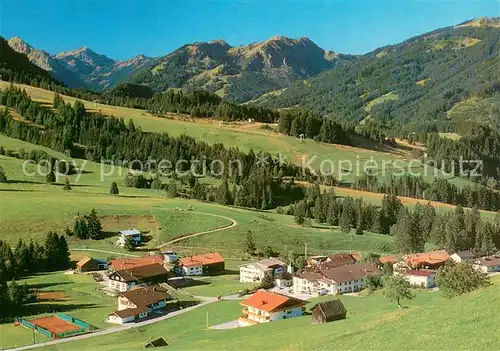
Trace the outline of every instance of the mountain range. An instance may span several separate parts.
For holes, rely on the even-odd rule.
[[[292,39],[281,36],[277,36],[263,42],[255,43],[245,46],[234,47],[222,40],[189,44],[182,47],[163,57],[151,58],[139,55],[125,61],[117,61],[97,53],[86,47],[53,55],[31,46],[16,36],[8,40],[9,44],[15,51],[27,55],[31,62],[50,73],[54,78],[73,88],[86,88],[97,91],[111,88],[123,81],[129,80],[150,87],[154,92],[163,91],[169,88],[191,88],[207,90],[229,98],[234,101],[241,102],[255,98],[267,92],[288,87],[295,80],[311,77],[323,71],[353,59],[353,56],[336,54],[330,51],[325,51],[307,38]]]
[[[307,38],[293,39],[277,36],[265,41],[235,48],[222,40],[188,44],[162,57],[150,58],[140,55],[125,61],[117,61],[96,53],[86,47],[54,55],[34,48],[18,38],[9,39],[9,44],[14,50],[4,48],[0,63],[8,69],[15,62],[22,62],[32,78],[41,67],[39,79],[47,79],[46,70],[53,77],[71,87],[80,87],[103,91],[115,87],[122,89],[119,94],[131,96],[127,91],[130,87],[146,96],[172,88],[203,89],[237,102],[249,102],[255,105],[274,108],[303,107],[325,116],[329,116],[360,127],[367,121],[373,121],[389,128],[428,131],[454,130],[459,120],[474,120],[500,129],[500,18],[479,18],[419,35],[398,44],[382,47],[363,55],[355,56],[338,54],[322,49]],[[13,74],[18,74],[24,69],[17,67]],[[120,82],[135,83],[118,87]],[[26,55],[17,56],[16,51]],[[37,65],[28,66],[29,61]]]
[[[110,88],[123,81],[128,79],[140,70],[145,69],[154,65],[156,60],[143,55],[139,55],[124,61],[117,61],[95,52],[85,46],[76,50],[64,52],[54,55],[42,50],[33,47],[18,37],[14,37],[8,40],[9,45],[17,52],[25,54],[31,62],[48,72],[56,79],[71,88],[85,88],[98,91]]]

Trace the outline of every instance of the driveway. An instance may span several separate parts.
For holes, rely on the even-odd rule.
[[[220,330],[237,328],[240,327],[238,320],[234,320],[232,321],[216,325],[209,327],[209,329],[216,329]]]

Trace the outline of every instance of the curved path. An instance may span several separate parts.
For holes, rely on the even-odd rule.
[[[209,213],[192,211],[190,212],[203,215],[207,215],[224,219],[230,221],[231,223],[227,225],[218,228],[205,231],[188,234],[184,235],[161,244],[156,247],[158,250],[164,247],[184,240],[202,235],[208,234],[221,231],[231,229],[239,224],[233,219],[225,216]]]
[[[202,235],[213,233],[233,228],[238,225],[237,221],[229,217],[224,216],[210,213],[192,211],[190,212],[202,215],[206,215],[221,218],[230,221],[230,224],[217,228],[190,234],[185,234],[181,236],[159,245],[154,248],[156,249],[160,249],[168,245],[174,244],[184,240]],[[87,251],[103,253],[112,254],[130,257],[139,257],[139,255],[130,254],[119,252],[110,251],[97,249],[83,248],[70,248],[70,251]]]

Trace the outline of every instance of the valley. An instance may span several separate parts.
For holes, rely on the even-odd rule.
[[[193,4],[154,3],[152,7],[172,6],[168,18],[161,12],[144,16],[161,27],[130,33],[144,18],[134,16],[113,30],[114,13],[108,11],[105,26],[98,16],[87,34],[73,32],[74,40],[53,34],[44,39],[29,29],[0,40],[0,350],[135,350],[162,347],[179,350],[306,350],[494,349],[500,341],[494,332],[500,313],[500,156],[500,17],[480,17],[449,25],[416,34],[402,41],[387,32],[393,44],[351,54],[324,49],[307,37],[266,34],[253,27],[229,25],[236,11],[221,24],[211,9],[206,10],[213,18],[210,29],[192,21],[197,11],[182,12],[189,31],[175,16],[176,9]],[[93,50],[104,37],[91,39],[94,29],[107,30],[109,48],[130,59],[116,60]],[[59,5],[78,24],[84,7],[70,3]],[[165,37],[153,58],[131,51],[157,44]],[[134,15],[146,5],[132,2],[118,4]],[[305,31],[297,18],[284,34]],[[366,38],[381,28],[362,25]],[[183,33],[204,30],[198,42]],[[205,39],[220,32],[238,47],[220,39]],[[299,17],[315,32],[307,11]],[[274,24],[288,28],[286,17],[273,19]],[[360,33],[352,22],[341,33]],[[249,29],[260,33],[259,41],[250,41]],[[27,43],[47,43],[48,52]],[[40,33],[49,25],[40,14]],[[314,37],[324,44],[331,34]],[[167,31],[171,21],[180,29]],[[62,46],[81,48],[64,52]],[[179,47],[177,37],[187,41]],[[414,4],[421,9],[430,4]]]

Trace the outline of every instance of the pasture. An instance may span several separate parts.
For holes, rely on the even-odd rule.
[[[440,292],[416,291],[415,299],[403,302],[406,308],[399,309],[396,304],[389,302],[379,291],[372,295],[357,297],[343,295],[339,297],[347,309],[347,319],[313,326],[309,315],[256,326],[224,330],[206,329],[207,315],[209,326],[230,321],[239,318],[241,308],[237,301],[225,301],[213,303],[167,321],[96,338],[71,342],[44,348],[48,350],[139,350],[150,340],[161,337],[167,341],[169,349],[180,350],[224,350],[228,349],[297,350],[311,349],[316,350],[331,349],[332,345],[339,349],[379,349],[390,350],[413,349],[425,350],[446,349],[495,349],[500,341],[499,336],[491,331],[496,330],[500,306],[497,302],[500,297],[500,280],[495,276],[494,285],[450,300],[443,298]],[[315,303],[314,299],[307,305],[308,309]]]
[[[412,148],[405,146],[396,148],[365,141],[363,141],[361,147],[328,144],[307,140],[301,142],[298,138],[282,135],[272,131],[256,128],[253,124],[241,123],[220,123],[216,121],[204,119],[195,119],[188,116],[171,114],[160,117],[154,116],[147,111],[95,103],[82,100],[86,108],[91,111],[99,111],[104,114],[122,118],[126,121],[132,119],[135,125],[141,127],[143,131],[159,133],[165,132],[173,136],[187,135],[210,144],[221,143],[228,147],[233,146],[247,152],[251,149],[255,151],[263,150],[273,155],[280,154],[288,161],[317,170],[322,168],[327,172],[332,172],[337,178],[349,183],[363,172],[365,165],[375,165],[377,175],[384,177],[393,173],[403,171],[424,172],[420,163],[410,162]],[[25,85],[17,84],[21,88],[25,89],[31,98],[46,105],[52,104],[54,93],[46,90]],[[67,96],[63,96],[66,102],[74,103],[77,99]],[[10,84],[6,82],[0,82],[0,88],[5,88]],[[434,175],[430,174],[431,180]]]
[[[23,306],[23,310],[18,315],[29,320],[35,318],[47,316],[56,312],[63,312],[71,316],[85,321],[97,328],[105,328],[110,326],[103,320],[115,309],[116,299],[103,294],[96,290],[97,284],[93,282],[91,275],[81,274],[68,275],[61,272],[53,272],[33,275],[21,280],[20,284],[26,284],[37,291],[39,301]],[[37,342],[47,341],[47,338],[42,335],[31,331],[21,326],[14,326],[10,321],[0,325],[0,348],[9,348],[33,343],[33,339]]]

